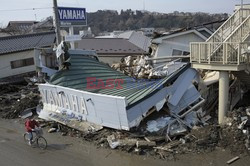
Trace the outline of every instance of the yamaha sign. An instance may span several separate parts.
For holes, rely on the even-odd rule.
[[[87,21],[86,10],[85,8],[76,8],[62,7],[58,7],[58,11],[59,19],[62,27],[63,26],[80,26],[87,25]]]

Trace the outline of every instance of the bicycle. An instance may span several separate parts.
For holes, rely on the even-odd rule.
[[[35,142],[37,146],[38,147],[43,150],[45,150],[47,147],[47,143],[46,139],[42,136],[43,134],[43,132],[41,128],[37,128],[39,129],[34,129],[36,130],[31,132],[36,134],[35,135],[35,137],[33,134],[33,139],[31,140],[31,144],[32,146]],[[28,145],[29,143],[29,134],[27,131],[24,135],[24,140]]]

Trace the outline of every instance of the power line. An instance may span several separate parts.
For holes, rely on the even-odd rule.
[[[52,7],[45,7],[43,8],[33,8],[19,9],[12,9],[0,10],[0,12],[14,11],[18,11],[31,10],[37,10],[48,9],[52,9]]]

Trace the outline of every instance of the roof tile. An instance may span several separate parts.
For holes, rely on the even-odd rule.
[[[79,41],[77,41],[78,49],[89,50],[96,50],[97,54],[120,54],[142,54],[146,53],[144,50],[138,47],[127,40],[126,39],[116,38],[86,38]],[[136,51],[131,51],[134,50]]]
[[[32,49],[36,47],[42,47],[49,46],[53,45],[55,41],[55,37],[56,37],[54,32],[44,32],[46,33],[41,33],[22,35],[13,36],[1,37],[0,40],[0,55],[14,52],[23,51]]]

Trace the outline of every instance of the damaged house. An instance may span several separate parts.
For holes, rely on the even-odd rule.
[[[90,51],[70,50],[69,52],[70,58],[66,61],[70,64],[67,69],[61,70],[54,74],[46,84],[40,84],[39,89],[42,95],[43,101],[43,109],[39,116],[45,119],[53,119],[66,125],[71,119],[90,122],[99,125],[116,129],[128,130],[140,124],[141,120],[145,118],[152,108],[159,111],[162,108],[166,101],[167,96],[169,96],[173,89],[166,86],[173,83],[174,80],[190,67],[187,63],[179,67],[176,71],[161,79],[151,80],[136,80],[127,76],[120,72],[114,70],[107,65],[101,62],[99,62],[98,57],[90,53]],[[173,109],[177,105],[175,98],[181,98],[182,96],[174,95],[173,99]],[[196,98],[191,101],[195,101],[200,97]],[[184,89],[181,93],[185,93]],[[194,77],[189,77],[189,80]],[[183,109],[180,107],[179,111]],[[192,87],[190,87],[192,92]]]
[[[193,42],[202,42],[207,41],[208,37],[212,35],[212,31],[205,27],[201,27],[199,28],[195,28],[183,29],[172,32],[165,33],[158,37],[153,39],[152,42],[151,49],[152,47],[152,52],[151,54],[153,58],[160,58],[180,56],[186,56],[190,54],[190,43]],[[162,61],[157,60],[160,64]]]
[[[224,102],[223,109],[230,105],[232,109],[242,96],[240,84],[234,76],[234,71],[235,67],[231,64],[225,67],[231,68],[232,73],[226,73],[231,70],[217,72],[221,68],[221,64],[217,67],[218,56],[224,66],[227,60],[220,57],[222,49],[217,50],[219,55],[210,57],[211,53],[204,57],[207,50],[202,48],[200,43],[191,43],[191,57],[192,69],[189,63],[172,61],[170,64],[164,64],[163,70],[169,70],[155,79],[148,77],[148,79],[136,79],[114,70],[108,65],[98,60],[103,57],[99,51],[103,49],[103,45],[110,47],[110,45],[104,42],[109,40],[116,41],[125,39],[100,39],[99,41],[103,40],[100,48],[94,49],[93,44],[87,42],[95,39],[87,39],[85,44],[79,45],[82,41],[77,42],[77,48],[81,48],[86,46],[85,50],[70,50],[66,53],[67,57],[63,67],[49,78],[45,84],[40,84],[39,88],[43,101],[43,108],[39,114],[40,118],[56,121],[74,128],[75,124],[70,123],[73,121],[78,122],[86,122],[105,127],[122,130],[129,130],[140,125],[145,118],[153,112],[162,110],[167,112],[166,116],[147,124],[148,131],[158,131],[163,128],[166,138],[171,141],[171,136],[180,133],[186,132],[198,124],[205,125],[208,119],[210,119],[209,111],[219,103],[218,119],[220,124],[225,117],[220,107],[221,101]],[[191,30],[188,32],[180,32],[185,36],[193,33],[201,37],[205,41],[208,36],[200,29],[199,35],[197,30]],[[241,67],[245,67],[245,63],[250,63],[244,58],[233,61]],[[147,59],[140,58],[133,67],[141,67],[140,64],[145,67]],[[207,66],[214,64],[216,70],[211,72]],[[230,58],[234,58],[243,54],[229,54]],[[218,48],[223,48],[227,43],[218,44]],[[205,70],[193,69],[196,68],[201,68],[201,62]],[[170,34],[170,36],[178,38],[178,34]],[[248,43],[240,43],[237,47],[246,44],[248,49]],[[248,23],[249,19],[249,14],[244,23]],[[243,32],[248,32],[246,26]],[[101,56],[96,56],[95,50]],[[250,33],[246,33],[246,40]],[[185,48],[180,55],[184,55]],[[215,38],[214,35],[207,40]],[[228,20],[222,27],[229,23]],[[87,51],[90,47],[92,51]],[[238,51],[246,51],[244,50],[238,49]],[[238,33],[233,35],[238,36],[239,30]],[[228,51],[226,55],[232,52]],[[115,45],[117,51],[118,46]],[[235,93],[235,90],[240,93]],[[209,45],[212,43],[205,43]]]
[[[52,48],[54,44],[55,40],[55,33],[53,32],[44,32],[46,33],[41,33],[22,35],[2,37],[0,39],[0,79],[7,79],[12,78],[23,77],[24,75],[35,74],[36,69],[34,59],[34,48],[39,47],[43,48],[47,47]],[[50,67],[55,66],[56,60],[53,56],[47,56],[43,58],[44,65],[45,64]]]

